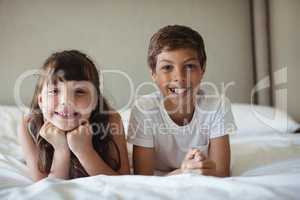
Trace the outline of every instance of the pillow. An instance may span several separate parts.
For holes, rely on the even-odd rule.
[[[257,133],[276,132],[280,133],[295,132],[300,126],[300,124],[294,120],[285,112],[275,108],[267,106],[256,105],[244,104],[232,104],[232,110],[233,114],[237,127],[236,134],[253,134]]]
[[[276,163],[280,164],[286,161],[290,160],[295,162],[295,159],[299,159],[300,151],[300,135],[294,134],[277,134],[261,133],[263,134],[251,135],[240,135],[237,137],[233,137],[230,139],[231,147],[231,172],[232,176],[248,175],[262,172],[261,170],[265,172],[264,168]],[[293,170],[291,166],[283,171],[281,172],[287,173],[291,173]],[[269,174],[276,171],[276,167],[275,169],[271,170],[263,175]],[[297,165],[300,167],[300,163]]]
[[[127,109],[123,110],[119,111],[119,112],[121,116],[125,132],[126,136],[127,134],[127,132],[129,121],[131,109]]]
[[[0,105],[0,122],[1,120],[0,127],[0,135],[3,136],[9,137],[13,137],[17,136],[18,128],[19,125],[21,120],[22,114],[21,110],[19,110],[16,106],[12,106]]]
[[[18,138],[17,136],[18,132],[18,128],[20,124],[22,115],[22,112],[15,106],[6,106],[0,105],[0,122],[1,120],[0,127],[0,156],[3,155],[11,156],[17,159],[22,161],[23,159],[22,150],[21,152],[21,147],[19,144]]]
[[[127,110],[123,110],[119,111],[119,112],[121,116],[125,132],[126,138],[127,136],[127,132],[129,121],[131,110],[132,109],[125,109]],[[133,146],[132,144],[127,142],[127,146],[129,161],[130,166],[131,170],[132,174],[133,173],[133,169],[132,166],[133,166],[132,162],[132,158]]]
[[[266,133],[275,132],[279,132],[283,133],[290,132],[295,132],[300,129],[300,124],[291,118],[287,113],[275,108],[268,106],[255,105],[234,103],[232,105],[232,112],[238,129],[235,133],[242,134]],[[127,133],[128,126],[131,109],[121,110],[120,113],[124,125],[125,133]]]

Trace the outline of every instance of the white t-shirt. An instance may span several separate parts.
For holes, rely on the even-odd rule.
[[[179,168],[188,150],[192,148],[198,148],[207,155],[209,143],[210,139],[222,136],[234,132],[236,128],[231,110],[230,101],[226,98],[211,98],[204,95],[198,96],[192,119],[187,125],[181,126],[176,124],[170,117],[165,109],[160,92],[155,92],[148,95],[144,95],[136,101],[132,109],[129,122],[127,138],[128,142],[138,146],[154,148],[155,154],[155,170],[166,172]]]

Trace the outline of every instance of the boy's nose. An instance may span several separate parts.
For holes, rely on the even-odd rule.
[[[185,82],[187,77],[186,78],[186,74],[183,70],[179,69],[176,69],[174,75],[174,81],[183,82]]]

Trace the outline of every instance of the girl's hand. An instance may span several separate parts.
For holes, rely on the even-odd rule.
[[[55,127],[52,123],[49,122],[45,122],[38,133],[48,142],[52,145],[55,150],[64,150],[68,149],[68,146],[65,132]]]
[[[93,149],[92,140],[92,132],[89,123],[85,123],[87,124],[81,125],[72,131],[68,132],[67,135],[67,142],[70,149],[78,158],[78,154],[83,155],[86,153],[95,150]]]
[[[216,174],[216,163],[212,160],[207,159],[205,155],[198,150],[196,149],[191,149],[187,154],[184,160],[181,165],[181,171],[184,172],[191,172],[191,171],[199,174],[211,176],[215,176]]]

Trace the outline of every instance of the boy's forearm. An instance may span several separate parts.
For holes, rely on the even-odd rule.
[[[219,170],[221,171],[216,171],[215,176],[218,177],[230,177],[230,171],[228,170]]]
[[[106,164],[103,160],[97,153],[95,150],[90,150],[90,151],[83,153],[85,154],[80,154],[76,155],[82,165],[86,171],[90,176],[103,174],[106,175],[120,175],[119,173],[114,171],[111,167]]]
[[[65,149],[63,150],[55,150],[54,152],[52,164],[50,172],[49,177],[54,177],[64,179],[68,179],[69,177],[70,159],[71,153],[69,149]]]
[[[182,171],[179,167],[179,169],[174,170],[165,175],[166,176],[168,176],[180,174],[182,173]]]

